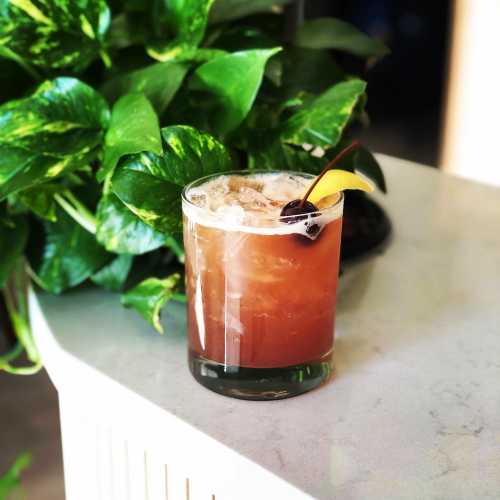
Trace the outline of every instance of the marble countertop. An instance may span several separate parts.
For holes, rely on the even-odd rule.
[[[376,197],[390,215],[394,229],[393,239],[383,253],[348,267],[341,280],[338,296],[335,354],[336,375],[332,381],[320,389],[292,399],[270,402],[247,402],[219,396],[198,385],[188,372],[182,307],[169,307],[165,318],[167,335],[161,337],[133,312],[120,307],[118,296],[94,290],[79,291],[58,297],[40,294],[40,303],[51,330],[61,348],[185,422],[275,474],[312,497],[322,499],[499,499],[500,487],[500,190],[443,174],[436,170],[380,155],[388,183],[389,195]]]

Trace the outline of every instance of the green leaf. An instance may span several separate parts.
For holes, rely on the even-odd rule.
[[[42,366],[39,353],[33,337],[29,318],[28,303],[28,290],[30,282],[30,278],[27,271],[27,266],[24,258],[17,258],[3,289],[3,296],[9,319],[13,330],[18,342],[25,351],[28,358],[33,364],[26,366],[13,366],[10,362],[16,358],[16,353],[9,353],[0,363],[0,369],[12,374],[27,375],[38,372]]]
[[[161,31],[160,36],[166,32],[168,38],[173,38],[173,40],[167,41],[163,40],[155,41],[147,46],[147,51],[150,56],[160,61],[164,61],[173,60],[184,52],[189,51],[198,46],[202,40],[204,35],[209,13],[213,0],[158,0],[155,5],[157,6],[157,10],[154,14],[157,21],[157,31]]]
[[[92,282],[105,288],[112,291],[120,291],[123,287],[126,281],[132,265],[134,257],[131,255],[124,254],[118,256],[107,265],[100,270],[91,277]]]
[[[123,254],[142,254],[156,249],[163,245],[166,239],[165,235],[154,230],[148,225],[143,222],[131,211],[124,205],[116,195],[112,193],[103,196],[98,205],[97,212],[97,231],[96,235],[98,242],[102,244],[108,251]]]
[[[283,65],[283,72],[281,88],[279,90],[279,97],[283,100],[295,98],[301,93],[319,94],[323,92],[332,85],[345,79],[345,74],[337,65],[327,50],[317,50],[294,47],[289,47],[275,59],[281,58]]]
[[[11,101],[0,106],[0,143],[28,149],[37,147],[40,153],[61,156],[68,154],[78,154],[81,149],[88,149],[98,143],[102,136],[102,129],[107,127],[109,120],[109,111],[106,101],[93,88],[77,79],[66,76],[43,82],[30,97]]]
[[[109,119],[109,111],[106,102],[94,89],[74,78],[61,77],[41,84],[33,95],[27,98],[8,102],[0,107],[0,200],[11,193],[24,189],[56,177],[67,171],[83,166],[95,158],[99,151],[101,140]]]
[[[0,289],[3,287],[17,259],[22,255],[27,241],[28,233],[28,225],[25,218],[21,216],[12,217],[12,227],[0,223]]]
[[[185,126],[171,126],[162,128],[161,132],[168,149],[164,156],[167,172],[163,174],[169,180],[183,186],[194,180],[209,174],[227,171],[231,169],[231,159],[226,148],[211,135],[202,133],[191,127]]]
[[[0,48],[5,56],[22,63],[48,70],[58,70],[69,67],[72,71],[81,71],[100,55],[106,58],[103,51],[103,41],[110,22],[110,12],[105,0],[3,0],[1,4],[0,27]]]
[[[284,125],[281,137],[286,142],[298,145],[309,144],[327,148],[335,146],[339,141],[343,131],[350,119],[354,108],[360,97],[365,91],[366,83],[360,80],[355,79],[344,82],[338,83],[319,96],[311,103],[291,116]]]
[[[143,153],[129,157],[120,163],[111,179],[111,189],[126,206],[142,220],[157,230],[169,234],[182,231],[181,212],[181,193],[184,186],[191,181],[209,174],[231,170],[231,160],[224,146],[209,135],[187,126],[170,126],[162,129],[162,135],[166,145],[164,156],[158,156],[151,153]]]
[[[214,4],[211,10],[209,19],[210,23],[217,23],[247,16],[252,14],[264,12],[276,12],[279,7],[291,2],[291,0],[215,0]]]
[[[161,177],[155,176],[152,172],[156,173],[166,170],[165,163],[162,157],[155,156],[150,153],[142,153],[125,160],[116,170],[112,179],[112,190],[125,205],[144,222],[158,231],[167,233],[181,231],[181,197],[182,187]]]
[[[267,60],[282,49],[278,48],[242,51],[229,54],[216,58],[202,65],[196,70],[190,83],[190,87],[195,90],[209,91],[217,98],[217,108],[214,113],[214,128],[222,135],[227,133],[234,129],[242,122],[252,106],[262,81]]]
[[[128,93],[139,92],[143,92],[151,102],[158,113],[161,114],[167,107],[179,88],[189,68],[189,64],[170,61],[162,63],[156,63],[141,69],[129,72],[118,76],[105,83],[101,90],[109,100],[114,101],[119,97]]]
[[[17,456],[14,463],[4,475],[0,477],[0,499],[5,499],[19,487],[21,483],[20,478],[22,472],[31,464],[32,456],[30,452],[23,452]]]
[[[121,157],[128,154],[138,153],[144,151],[150,151],[158,155],[162,154],[162,148],[158,118],[148,99],[141,93],[126,94],[118,100],[112,109],[110,125],[105,138],[104,157],[103,166],[96,176],[101,182],[114,168]]]
[[[40,261],[32,265],[37,276],[37,282],[48,291],[58,294],[83,282],[107,263],[110,259],[110,255],[97,242],[94,235],[84,229],[62,210],[58,210],[57,217],[57,222],[53,223],[44,222],[46,237],[42,250]]]
[[[371,152],[364,148],[359,148],[355,151],[354,160],[354,169],[364,174],[372,180],[383,193],[387,192],[386,184],[383,172],[378,162]]]
[[[276,131],[269,131],[267,135],[261,133],[259,141],[259,136],[254,137],[248,148],[248,169],[255,169],[300,171],[317,174],[325,167],[325,159],[313,156],[308,152],[301,148],[282,143]]]
[[[325,17],[304,22],[297,31],[294,42],[298,46],[316,49],[334,49],[346,52],[362,57],[382,57],[390,52],[388,48],[379,40],[371,37],[365,34],[350,24],[339,19]]]
[[[19,195],[20,202],[38,216],[49,221],[54,222],[56,221],[56,202],[54,198],[54,194],[62,192],[65,188],[64,186],[52,184],[43,184],[22,191]]]
[[[160,315],[161,309],[167,301],[171,299],[176,288],[180,280],[180,276],[177,272],[164,279],[150,278],[143,281],[138,285],[122,295],[122,304],[128,307],[132,307],[148,321],[159,333],[164,334],[163,328],[160,322]]]

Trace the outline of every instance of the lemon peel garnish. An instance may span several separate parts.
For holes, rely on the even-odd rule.
[[[314,204],[316,204],[322,199],[345,190],[359,190],[367,192],[374,192],[374,187],[358,175],[348,171],[338,169],[334,169],[326,172],[316,185],[310,194],[308,195],[307,200]]]

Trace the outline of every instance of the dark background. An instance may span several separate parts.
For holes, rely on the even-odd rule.
[[[305,17],[334,16],[350,22],[369,35],[379,37],[391,48],[391,53],[370,69],[366,70],[364,63],[348,56],[340,55],[340,61],[346,68],[360,72],[368,82],[368,110],[371,120],[371,126],[361,133],[361,139],[373,150],[431,165],[438,164],[444,98],[446,88],[447,58],[450,24],[451,4],[449,0],[432,1],[426,0],[307,0],[303,3]]]

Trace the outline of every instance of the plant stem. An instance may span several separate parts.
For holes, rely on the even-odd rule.
[[[57,202],[74,220],[90,233],[95,234],[96,230],[97,220],[93,214],[68,190],[63,193],[63,195],[58,193],[54,194],[54,198]]]
[[[33,338],[29,320],[27,302],[27,293],[29,280],[26,271],[26,267],[23,259],[19,259],[14,268],[2,292],[4,296],[8,314],[15,334],[18,340],[16,347],[0,358],[0,369],[12,374],[25,375],[34,374],[42,368],[40,357]],[[24,348],[29,360],[33,363],[31,366],[17,367],[11,365],[10,362],[16,359],[22,352]]]
[[[9,364],[0,365],[0,369],[10,374],[15,375],[32,375],[38,373],[43,367],[42,363],[38,361],[38,363],[28,366],[16,367]]]
[[[318,183],[325,174],[329,170],[341,159],[345,156],[352,150],[360,146],[360,142],[356,140],[342,150],[330,161],[316,178],[312,184],[309,188],[298,206],[303,207],[308,198]]]
[[[172,251],[182,265],[185,261],[185,254],[184,249],[180,243],[172,236],[168,236],[165,241],[165,246],[166,246]]]
[[[21,343],[17,342],[15,346],[11,350],[4,354],[0,356],[0,370],[3,365],[4,365],[16,359],[23,351],[23,347]]]
[[[19,259],[12,272],[3,290],[7,310],[15,333],[19,341],[26,351],[29,359],[35,363],[39,362],[39,354],[33,339],[29,321],[27,302],[27,293],[29,280],[26,271],[23,259]]]

